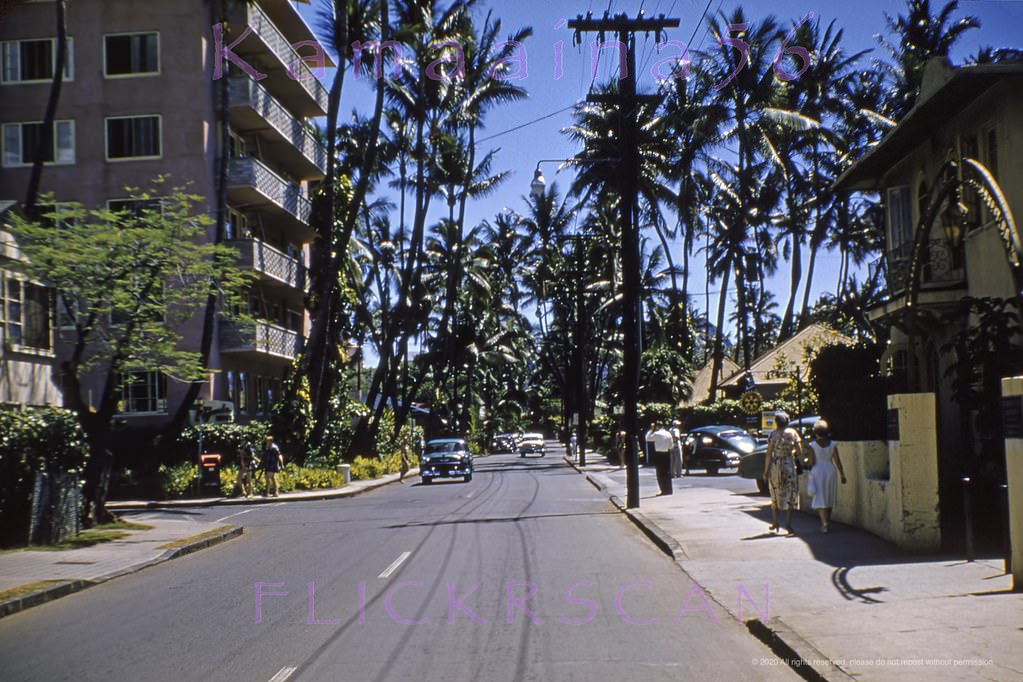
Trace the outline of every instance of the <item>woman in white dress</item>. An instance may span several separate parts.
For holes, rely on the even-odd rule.
[[[809,445],[812,452],[812,468],[808,478],[807,491],[812,497],[811,507],[818,512],[821,522],[821,532],[828,533],[831,511],[837,503],[838,485],[838,475],[843,485],[847,482],[839,456],[837,446],[830,438],[828,425],[824,420],[820,420],[813,427],[814,439]]]

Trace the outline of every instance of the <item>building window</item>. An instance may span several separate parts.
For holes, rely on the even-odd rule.
[[[998,176],[998,152],[997,133],[995,128],[990,128],[985,131],[984,136],[985,140],[986,166],[996,180]]]
[[[120,413],[167,413],[167,397],[166,376],[159,372],[138,372],[125,376],[121,384],[121,401],[118,407]]]
[[[143,218],[146,211],[160,211],[163,202],[159,199],[115,199],[107,201],[107,208],[114,213],[127,213],[129,217],[137,219]]]
[[[229,241],[233,240],[249,238],[251,234],[248,228],[248,220],[244,214],[236,209],[229,207],[227,214],[227,220],[225,224],[225,239]]]
[[[912,207],[910,201],[910,190],[908,186],[904,186],[889,189],[887,193],[888,214],[890,229],[891,241],[890,246],[892,250],[896,250],[904,244],[912,242],[913,235],[912,224]]]
[[[152,158],[161,157],[161,120],[159,115],[106,118],[106,155],[108,160]]]
[[[160,74],[159,55],[159,37],[156,32],[131,34],[107,35],[104,40],[105,77],[115,77],[149,75]]]
[[[9,277],[4,280],[0,289],[0,319],[3,323],[5,341],[13,345],[44,350],[52,349],[51,328],[52,307],[50,291],[44,287]]]
[[[53,38],[7,41],[2,42],[2,84],[52,82],[57,56],[57,40]],[[73,41],[68,37],[66,45],[65,63],[63,79],[68,81],[73,80]]]
[[[58,120],[53,122],[53,128],[47,133],[42,122],[4,123],[3,128],[3,166],[8,167],[28,166],[33,163],[37,149],[42,140],[42,161],[47,164],[73,164],[75,160],[75,132],[73,120]]]
[[[246,144],[242,136],[232,130],[229,132],[228,149],[228,157],[231,159],[245,158],[247,156],[246,151]]]

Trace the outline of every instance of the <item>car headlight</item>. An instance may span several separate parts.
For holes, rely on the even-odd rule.
[[[738,448],[743,454],[747,454],[752,452],[756,447],[752,444],[743,442],[738,444]]]

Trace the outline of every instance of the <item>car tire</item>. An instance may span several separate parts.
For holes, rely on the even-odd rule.
[[[706,472],[707,470],[707,475],[712,476],[717,476],[719,470],[717,466],[708,466]]]
[[[769,488],[767,483],[765,479],[761,478],[757,478],[756,483],[758,491],[761,495],[769,495]]]
[[[429,478],[422,478],[421,481],[423,485],[427,485],[431,484],[433,479]]]
[[[467,474],[463,476],[463,478],[464,482],[469,483],[472,479],[472,474]]]

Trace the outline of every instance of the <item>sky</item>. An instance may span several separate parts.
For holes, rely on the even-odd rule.
[[[607,10],[635,17],[642,8],[647,16],[665,15],[680,20],[680,28],[668,30],[668,39],[688,44],[692,50],[711,46],[702,15],[730,14],[739,5],[753,23],[773,15],[782,26],[792,26],[810,13],[825,25],[833,19],[844,32],[843,45],[849,54],[872,48],[876,57],[886,57],[875,36],[887,33],[884,14],[894,17],[905,9],[905,0],[818,0],[746,0],[574,0],[490,0],[480,14],[489,10],[502,20],[502,34],[508,36],[521,27],[531,26],[535,34],[525,42],[526,74],[516,83],[528,90],[528,98],[494,110],[486,119],[486,128],[477,134],[477,158],[490,149],[497,149],[494,170],[512,170],[512,177],[492,196],[473,204],[468,211],[469,225],[492,217],[506,209],[524,213],[532,174],[539,160],[569,158],[579,151],[561,131],[572,123],[570,107],[586,97],[592,83],[606,83],[612,62],[606,55],[598,61],[595,77],[588,43],[593,40],[592,33],[581,47],[573,46],[572,32],[565,27],[566,20],[591,11],[598,17]],[[1019,31],[1023,21],[1023,0],[961,0],[955,17],[971,15],[979,18],[982,28],[968,32],[951,54],[953,64],[960,64],[980,46],[1023,47]],[[658,84],[651,71],[658,60],[673,53],[666,51],[658,57],[652,37],[637,40],[640,92],[654,92]],[[835,288],[839,264],[837,252],[820,254],[810,301]],[[716,310],[717,299],[712,286],[709,300],[704,301],[703,258],[697,255],[690,289],[698,294],[694,304],[700,311]],[[541,167],[549,185],[555,181],[563,191],[572,181],[572,168],[560,169],[558,163],[546,163]],[[351,87],[347,78],[341,113],[356,107],[367,110],[366,90]],[[783,267],[767,284],[782,309],[789,293],[788,274]],[[933,13],[945,5],[944,0],[931,0]],[[555,57],[560,49],[562,56],[560,62]]]

